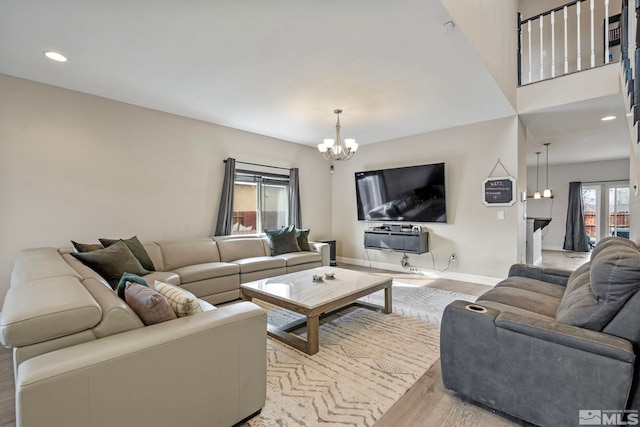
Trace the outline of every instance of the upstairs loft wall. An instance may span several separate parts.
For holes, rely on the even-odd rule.
[[[464,34],[512,106],[516,106],[517,68],[517,24],[518,0],[479,0],[470,2],[465,0],[442,0],[445,6],[454,19],[455,23]]]

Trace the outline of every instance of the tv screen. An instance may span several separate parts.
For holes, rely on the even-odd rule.
[[[358,219],[362,221],[438,222],[446,222],[445,180],[444,163],[436,163],[416,166],[359,172],[355,173]]]

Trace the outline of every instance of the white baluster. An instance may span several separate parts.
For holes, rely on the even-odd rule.
[[[540,80],[544,79],[544,68],[543,60],[544,62],[544,58],[543,33],[543,21],[544,17],[542,14],[539,18],[540,22],[539,21],[540,43]]]
[[[595,54],[594,31],[594,0],[590,0],[590,39],[591,47],[590,54],[591,68],[595,67]],[[606,22],[609,19],[605,19]]]
[[[609,0],[605,0],[605,64],[608,64],[610,62],[609,55],[610,57],[609,40],[610,42],[609,35]]]
[[[567,6],[564,6],[563,10],[564,24],[564,73],[567,74],[568,72],[568,21]]]
[[[551,14],[551,78],[555,77],[555,65],[556,67],[555,60],[555,11],[552,11]]]
[[[581,71],[581,49],[580,44],[581,46],[580,39],[580,26],[581,6],[580,8],[581,2],[578,2],[576,5],[577,28],[577,71]]]
[[[528,72],[528,78],[530,84],[532,81],[532,60],[531,39],[531,20],[529,20],[528,23],[528,59],[529,63]]]

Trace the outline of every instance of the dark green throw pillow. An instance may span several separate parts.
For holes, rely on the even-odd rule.
[[[80,253],[89,252],[101,249],[105,247],[101,244],[97,243],[93,244],[79,243],[72,240],[71,241],[71,242],[76,252]]]
[[[310,229],[296,229],[296,237],[298,245],[301,251],[311,251],[308,240],[308,236],[310,231]]]
[[[116,289],[118,295],[121,299],[125,300],[125,289],[127,282],[136,283],[144,286],[149,287],[148,283],[141,277],[135,274],[130,274],[132,273],[125,272],[121,277]]]
[[[105,248],[121,240],[124,242],[145,269],[151,271],[155,271],[154,265],[146,250],[142,244],[137,237],[138,236],[134,236],[128,239],[110,239],[100,238],[99,241],[103,244]]]
[[[123,241],[119,241],[106,248],[84,253],[71,253],[71,255],[78,259],[84,264],[93,269],[109,283],[114,290],[116,288],[122,275],[126,272],[139,275],[145,275],[149,273],[140,263]]]
[[[272,255],[277,255],[292,252],[299,252],[300,248],[296,238],[296,234],[294,226],[289,226],[278,229],[265,230],[269,243]]]

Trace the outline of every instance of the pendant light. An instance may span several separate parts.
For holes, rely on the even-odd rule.
[[[541,198],[541,194],[539,191],[539,155],[542,153],[539,151],[535,153],[537,157],[536,160],[536,190],[534,194],[534,199],[539,199]]]
[[[546,186],[542,196],[545,198],[551,198],[552,196],[552,191],[549,186],[548,172],[549,162],[549,145],[552,143],[544,143],[543,145],[547,146],[546,147]]]

